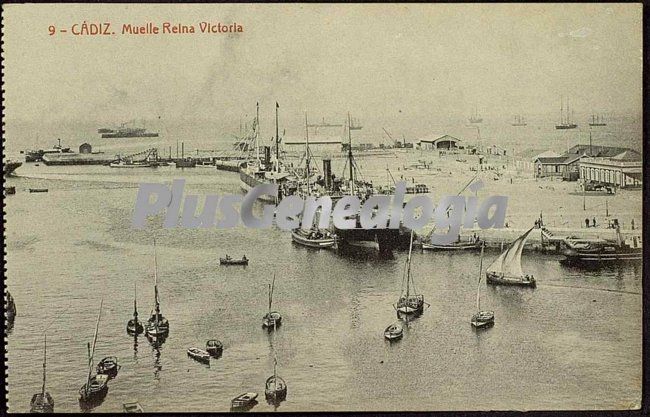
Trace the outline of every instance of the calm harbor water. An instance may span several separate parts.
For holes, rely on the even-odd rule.
[[[524,253],[523,268],[538,278],[537,289],[482,287],[482,306],[495,311],[496,325],[485,331],[475,332],[468,322],[475,308],[479,254],[413,253],[413,272],[418,288],[431,306],[418,318],[408,323],[403,340],[391,344],[383,339],[383,329],[397,319],[392,305],[399,295],[406,253],[396,253],[394,259],[351,259],[329,251],[313,251],[292,243],[289,233],[276,229],[187,230],[161,228],[160,216],[142,231],[129,228],[139,181],[169,181],[174,177],[187,178],[186,193],[201,194],[240,193],[237,174],[200,169],[179,172],[173,168],[120,172],[105,167],[63,168],[49,167],[41,178],[9,178],[19,193],[6,199],[7,286],[16,301],[18,315],[7,339],[9,411],[28,412],[30,396],[40,390],[43,332],[47,327],[48,341],[47,390],[53,395],[56,412],[79,412],[78,392],[87,372],[86,343],[92,340],[100,299],[104,300],[95,360],[115,354],[123,365],[106,398],[94,411],[119,412],[126,401],[139,401],[146,411],[228,411],[231,398],[247,390],[261,393],[256,411],[274,410],[263,400],[264,380],[273,373],[272,345],[277,353],[279,374],[288,382],[288,397],[277,410],[381,410],[629,408],[639,404],[641,384],[641,265],[591,271],[562,267],[555,256]],[[163,314],[170,320],[170,336],[159,350],[151,347],[143,335],[135,339],[126,334],[125,326],[132,313],[134,287],[137,283],[139,312],[144,319],[153,305],[153,236],[157,241],[160,294]],[[187,358],[186,349],[216,337],[224,342],[224,355],[206,366]],[[275,307],[284,315],[283,326],[273,335],[262,329],[260,320],[267,307],[267,285],[276,274]],[[227,253],[236,257],[246,254],[251,260],[249,267],[220,267],[219,258]],[[29,187],[49,187],[49,193],[32,194],[23,190]],[[499,254],[486,251],[485,265]]]

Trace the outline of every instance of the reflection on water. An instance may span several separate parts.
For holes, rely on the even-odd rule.
[[[7,200],[7,284],[20,310],[8,339],[8,403],[11,411],[28,412],[30,397],[41,385],[40,333],[33,331],[61,311],[68,310],[53,322],[48,339],[48,389],[57,402],[57,412],[76,412],[80,377],[87,373],[86,340],[92,339],[95,318],[87,313],[103,296],[107,320],[100,330],[96,355],[125,358],[118,378],[110,382],[110,393],[93,411],[120,412],[124,402],[138,400],[146,411],[229,411],[231,399],[243,392],[264,392],[264,383],[273,370],[272,351],[278,353],[278,372],[289,386],[289,394],[278,410],[395,410],[576,408],[613,407],[639,400],[641,371],[641,267],[630,265],[594,271],[562,267],[556,256],[524,252],[523,268],[539,279],[537,289],[493,286],[481,291],[481,305],[495,312],[496,324],[487,331],[474,332],[469,321],[475,311],[478,253],[412,253],[412,272],[419,290],[430,305],[420,317],[398,317],[404,326],[403,339],[393,344],[384,342],[383,331],[396,317],[393,305],[399,296],[406,253],[396,251],[394,259],[342,257],[334,251],[309,251],[293,244],[289,233],[276,229],[162,229],[159,215],[143,231],[129,228],[137,189],[96,179],[92,182],[39,180],[51,192],[38,195],[18,193]],[[153,341],[125,335],[123,318],[132,314],[134,284],[148,303],[153,303],[152,235],[157,239],[160,300],[175,330],[169,338]],[[238,192],[238,176],[228,173],[208,174],[185,171],[186,192],[200,195]],[[187,356],[187,347],[201,346],[218,334],[228,351],[209,367],[197,366]],[[268,283],[276,273],[273,306],[283,313],[283,326],[270,333],[260,327],[260,319],[268,308]],[[246,253],[251,261],[247,268],[220,267],[218,258],[226,253]],[[161,169],[149,174],[151,182],[168,181],[176,173]],[[254,411],[271,411],[277,408],[260,400]],[[484,265],[497,257],[498,251],[486,251]],[[123,184],[137,183],[138,179],[121,173]],[[29,179],[11,179],[29,187]],[[150,355],[141,356],[143,340]]]

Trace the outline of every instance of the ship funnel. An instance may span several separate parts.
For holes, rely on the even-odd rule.
[[[331,159],[323,159],[323,171],[325,184],[325,188],[329,190],[330,189],[332,188],[331,164]]]
[[[271,150],[270,146],[264,146],[264,163],[266,167],[270,166],[271,162]]]

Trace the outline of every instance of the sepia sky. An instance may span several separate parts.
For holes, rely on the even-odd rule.
[[[403,113],[408,120],[467,116],[476,105],[484,116],[509,117],[514,113],[558,115],[561,95],[568,96],[577,115],[595,112],[641,113],[642,98],[642,9],[640,4],[509,4],[300,5],[296,4],[188,5],[123,4],[83,5],[4,5],[5,106],[7,120],[123,120],[133,118],[230,119],[253,113],[257,100],[271,118],[275,100],[281,103],[282,112],[299,123],[305,111],[320,115],[344,114],[348,109],[361,118],[394,118]],[[242,24],[245,32],[237,35],[160,35],[74,36],[70,33],[48,36],[48,26],[67,27],[81,22],[111,22],[113,30],[120,31],[123,23],[138,24],[172,22],[197,26],[202,21]]]

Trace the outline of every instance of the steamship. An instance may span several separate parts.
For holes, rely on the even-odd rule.
[[[100,133],[102,138],[122,138],[145,137],[157,137],[160,135],[156,132],[149,132],[143,127],[140,128],[136,127],[129,127],[124,123],[116,129],[108,128],[102,128],[98,129],[98,133]]]
[[[243,190],[247,192],[259,185],[272,184],[278,184],[278,196],[262,195],[259,199],[270,202],[276,203],[286,195],[288,194],[285,187],[291,174],[287,172],[280,159],[279,146],[279,141],[278,112],[279,106],[276,101],[276,119],[275,126],[276,130],[275,141],[275,147],[276,155],[275,162],[271,161],[271,149],[268,145],[262,147],[264,155],[262,159],[259,158],[259,153],[257,159],[249,161],[242,166],[239,171],[240,177],[240,185]],[[259,139],[259,107],[258,105],[255,123],[255,148],[259,149],[258,141]]]
[[[623,240],[620,233],[620,229],[617,227],[617,238],[616,242],[604,241],[592,242],[594,241],[586,242],[565,240],[565,242],[568,248],[564,253],[565,258],[560,261],[561,264],[565,265],[590,267],[629,261],[641,261],[643,258],[643,251],[641,239],[635,235],[632,239],[632,244]]]

